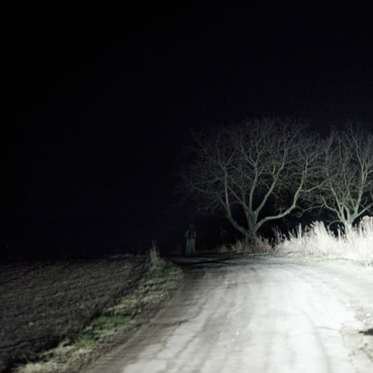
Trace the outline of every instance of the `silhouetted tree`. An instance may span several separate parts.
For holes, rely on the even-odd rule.
[[[218,210],[222,211],[232,226],[245,237],[249,243],[256,239],[258,230],[266,223],[286,216],[298,207],[298,202],[303,193],[310,193],[317,188],[317,183],[319,179],[317,163],[319,161],[320,151],[318,138],[314,135],[305,131],[305,126],[300,123],[275,119],[265,119],[246,122],[238,126],[223,127],[217,130],[212,134],[201,134],[195,137],[192,160],[190,165],[183,175],[183,185],[198,200],[200,207],[211,212]],[[269,209],[275,212],[268,214]]]
[[[325,143],[323,155],[323,160],[321,164],[321,174],[324,181],[320,190],[319,201],[320,207],[324,208],[331,212],[336,218],[335,222],[342,223],[346,230],[350,229],[355,221],[368,212],[373,212],[373,135],[365,130],[360,129],[355,125],[350,125],[342,130],[333,130]]]

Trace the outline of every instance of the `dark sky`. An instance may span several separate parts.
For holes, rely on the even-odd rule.
[[[123,9],[37,7],[33,5],[14,11],[8,32],[11,90],[17,120],[2,127],[4,192],[2,198],[3,240],[31,251],[42,242],[53,250],[57,247],[116,247],[130,245],[133,241],[167,236],[167,227],[186,224],[182,213],[171,209],[176,174],[179,168],[179,150],[189,138],[190,129],[237,121],[256,116],[268,115],[297,116],[307,119],[318,128],[352,119],[373,123],[373,69],[372,34],[369,10],[354,8],[286,8],[269,4],[242,8],[228,8],[217,5],[191,5],[185,8],[151,7],[139,3],[138,7]]]

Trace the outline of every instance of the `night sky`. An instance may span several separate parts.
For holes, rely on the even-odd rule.
[[[4,124],[1,129],[3,190],[1,198],[2,243],[12,250],[26,252],[103,252],[110,248],[129,248],[156,239],[164,242],[181,234],[191,214],[176,204],[174,189],[182,162],[180,149],[191,140],[189,131],[266,115],[293,116],[308,120],[314,127],[321,130],[349,119],[362,121],[373,130],[373,57],[370,12],[365,9],[288,8],[266,5],[243,8],[228,8],[206,4],[181,8],[140,4],[135,8],[124,9],[36,7],[18,9],[11,15],[12,26],[8,31],[11,90],[16,120]]]

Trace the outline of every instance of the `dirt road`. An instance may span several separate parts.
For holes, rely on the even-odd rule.
[[[307,263],[299,260],[286,258],[255,258],[249,259],[234,259],[217,262],[188,265],[185,285],[151,323],[144,327],[125,345],[118,347],[85,372],[99,373],[192,373],[246,372],[255,373],[332,373],[373,372],[373,284],[373,269],[358,267],[347,263],[315,262]]]

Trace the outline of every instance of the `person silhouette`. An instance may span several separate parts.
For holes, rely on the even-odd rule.
[[[195,226],[192,224],[190,224],[188,229],[185,233],[186,244],[185,249],[185,256],[191,256],[195,254],[196,238],[196,233]]]

